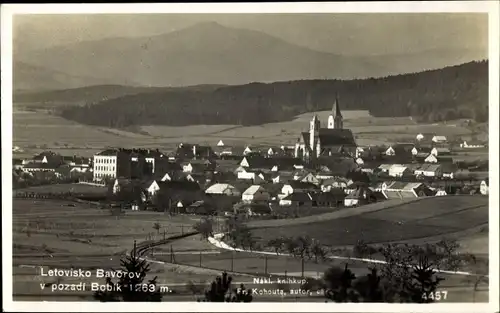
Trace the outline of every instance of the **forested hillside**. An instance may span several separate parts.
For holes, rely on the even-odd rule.
[[[312,80],[277,82],[268,84],[258,83],[204,90],[156,91],[121,97],[79,107],[68,107],[60,110],[59,114],[64,117],[81,123],[119,128],[134,125],[169,125],[176,126],[200,124],[232,124],[251,125],[288,120],[299,114],[311,111],[330,109],[337,93],[342,110],[369,110],[372,115],[380,117],[403,116],[411,116],[420,121],[430,122],[460,118],[471,118],[483,123],[488,117],[488,61],[481,61],[419,73],[391,76],[383,78],[344,81],[340,80]]]

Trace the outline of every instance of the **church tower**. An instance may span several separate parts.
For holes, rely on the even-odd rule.
[[[314,156],[315,154],[317,142],[319,140],[319,136],[320,122],[316,114],[314,116],[310,122],[309,137],[309,142],[311,154],[311,156]]]
[[[339,105],[338,96],[336,96],[336,98],[332,108],[332,111],[328,119],[328,129],[343,129],[343,118],[340,109]]]

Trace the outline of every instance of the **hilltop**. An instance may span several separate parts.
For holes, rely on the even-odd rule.
[[[174,87],[207,84],[237,85],[258,82],[290,81],[302,79],[357,79],[371,77],[379,77],[439,68],[477,60],[478,53],[475,49],[453,48],[445,51],[441,49],[404,54],[386,55],[361,55],[343,54],[321,51],[291,43],[280,38],[258,31],[224,26],[214,22],[205,22],[182,29],[158,35],[135,37],[117,37],[72,43],[36,49],[19,43],[16,47],[14,56],[16,61],[24,62],[62,73],[69,77],[96,78],[88,80],[74,81],[60,78],[57,84],[47,84],[55,76],[49,72],[32,77],[19,74],[15,84],[16,89],[47,87],[42,89],[62,89],[104,84],[157,87]],[[348,34],[338,34],[339,41],[348,37]]]
[[[417,73],[392,76],[376,79],[350,80],[307,80],[278,82],[266,84],[258,83],[202,89],[180,89],[176,92],[161,90],[120,97],[78,107],[66,107],[58,112],[62,117],[85,124],[119,128],[136,125],[167,125],[171,126],[228,124],[233,125],[253,125],[290,120],[302,113],[330,109],[337,93],[339,94],[342,110],[369,110],[374,117],[389,117],[412,116],[416,121],[431,122],[464,118],[474,119],[480,123],[488,120],[488,61],[482,61]]]

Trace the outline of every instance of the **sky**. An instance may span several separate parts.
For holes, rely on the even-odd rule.
[[[488,39],[488,23],[487,14],[471,13],[336,13],[304,14],[133,14],[41,15],[18,15],[14,17],[14,41],[16,46],[20,45],[24,49],[42,49],[46,47],[85,40],[97,40],[112,37],[136,37],[162,34],[194,25],[201,22],[213,21],[228,27],[243,28],[261,31],[292,43],[316,50],[339,54],[362,55],[382,55],[415,53],[435,49],[471,49],[487,51]]]

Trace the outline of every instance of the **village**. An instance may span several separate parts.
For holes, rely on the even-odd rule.
[[[466,194],[488,195],[488,161],[465,162],[453,157],[462,151],[475,151],[487,149],[487,143],[466,141],[450,140],[440,134],[416,134],[413,142],[397,143],[385,146],[358,146],[350,130],[343,128],[343,119],[337,99],[328,120],[328,128],[322,128],[319,119],[314,115],[310,122],[309,132],[302,133],[295,145],[267,146],[227,146],[221,139],[212,146],[186,143],[179,143],[177,149],[168,153],[155,149],[108,148],[89,158],[74,156],[64,156],[47,150],[29,159],[13,159],[13,173],[14,189],[43,185],[76,183],[103,187],[106,195],[96,199],[105,203],[119,203],[126,209],[166,212],[178,214],[267,216],[273,218],[296,217],[387,200]],[[14,192],[14,197],[30,197],[35,196],[24,192]]]

